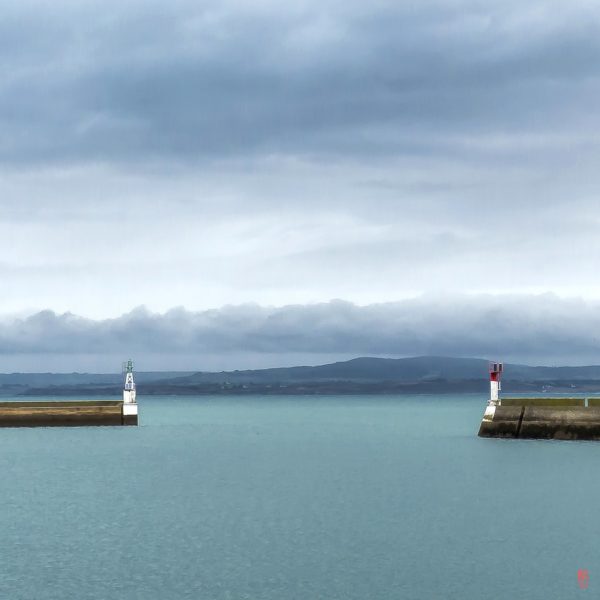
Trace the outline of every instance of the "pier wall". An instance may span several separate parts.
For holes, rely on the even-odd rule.
[[[487,406],[479,431],[479,436],[484,437],[579,440],[600,440],[600,399],[566,398],[515,398],[511,399],[502,399],[500,406]]]
[[[23,402],[0,402],[0,427],[78,426],[103,426],[137,425],[137,409],[135,415],[125,415],[122,401],[109,401],[93,400],[91,401],[45,401]]]

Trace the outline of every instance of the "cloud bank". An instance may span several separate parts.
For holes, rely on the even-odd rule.
[[[157,315],[141,307],[116,319],[94,320],[46,311],[23,318],[4,320],[0,326],[0,356],[11,365],[21,360],[22,368],[42,370],[47,357],[62,361],[62,370],[76,370],[83,365],[97,371],[119,364],[122,358],[133,355],[141,369],[178,369],[206,370],[288,365],[300,361],[312,364],[356,356],[395,356],[440,355],[487,357],[533,364],[600,364],[600,303],[561,299],[552,295],[534,296],[464,296],[440,301],[434,297],[425,297],[401,302],[360,306],[342,301],[311,305],[293,305],[274,308],[255,305],[229,306],[214,310],[192,312],[179,308]]]

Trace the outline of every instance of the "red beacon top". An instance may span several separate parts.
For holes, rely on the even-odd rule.
[[[503,363],[490,362],[489,365],[490,381],[499,381],[501,377],[503,370]]]

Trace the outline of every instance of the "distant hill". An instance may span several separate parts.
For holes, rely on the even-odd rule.
[[[232,382],[244,383],[303,382],[344,381],[367,382],[400,381],[429,381],[439,379],[468,379],[481,377],[486,378],[488,361],[481,359],[437,357],[423,357],[392,359],[384,358],[362,357],[346,361],[316,366],[309,366],[216,372],[201,372],[169,380],[174,384],[189,384]],[[600,367],[598,370],[600,379]]]
[[[470,379],[482,379],[487,382],[489,360],[474,358],[461,358],[424,356],[420,357],[394,359],[366,357],[312,367],[308,366],[221,372],[200,372],[183,377],[172,379],[173,383],[187,384],[211,382],[230,382],[257,383],[281,381],[293,382],[304,381],[398,381],[408,382],[430,381],[442,379],[450,381]],[[555,381],[600,380],[600,366],[560,367],[529,366],[514,364],[505,364],[505,381]]]
[[[483,392],[488,389],[488,361],[480,358],[424,357],[396,359],[365,357],[325,365],[215,372],[175,373],[137,373],[136,377],[141,394],[232,394],[236,393],[287,394],[412,393]],[[22,374],[0,375],[0,393],[27,395],[111,395],[120,393],[121,377],[117,375],[75,374]],[[505,392],[568,391],[600,391],[600,366],[562,367],[536,367],[506,363],[503,387]]]

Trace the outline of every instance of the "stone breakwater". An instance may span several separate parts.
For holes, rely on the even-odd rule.
[[[96,426],[107,426],[138,425],[137,411],[133,415],[123,401],[91,400],[89,401],[46,401],[24,402],[0,402],[0,427]]]
[[[577,440],[600,440],[600,398],[503,398],[498,405],[487,405],[480,427],[479,436],[484,437]]]

